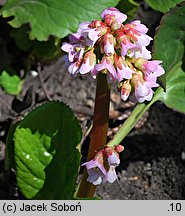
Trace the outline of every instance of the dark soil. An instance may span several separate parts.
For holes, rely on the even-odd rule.
[[[97,189],[97,195],[104,199],[185,199],[185,115],[176,112],[169,109],[160,103],[156,103],[152,107],[144,116],[130,133],[124,140],[122,144],[125,148],[124,152],[120,154],[121,160],[120,166],[117,169],[119,180],[112,184],[107,183],[100,185]],[[94,104],[95,88],[95,82],[87,80],[77,79],[71,78],[64,68],[62,57],[55,61],[45,67],[40,76],[33,76],[31,71],[28,75],[23,87],[21,94],[18,98],[5,94],[0,88],[0,199],[20,199],[17,189],[15,178],[15,173],[11,172],[11,176],[7,176],[4,167],[4,160],[5,156],[4,152],[7,133],[11,124],[36,106],[46,101],[46,96],[53,100],[58,100],[66,102],[70,106],[81,123],[84,133],[92,122],[92,117]],[[110,117],[110,126],[108,134],[109,139],[112,137],[131,112],[133,108],[134,104],[121,102],[119,95],[114,89],[111,94]],[[161,14],[153,11],[144,4],[142,4],[138,15],[147,26],[151,28],[150,35],[154,35],[154,29],[158,26]],[[89,137],[83,144],[82,154],[83,152],[82,162],[86,159]],[[42,81],[45,84],[41,85]]]

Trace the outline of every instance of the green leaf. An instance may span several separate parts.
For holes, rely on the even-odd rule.
[[[171,8],[175,6],[177,4],[183,1],[181,0],[145,0],[148,4],[151,7],[155,10],[165,13],[169,11],[170,9]]]
[[[175,8],[171,10],[171,12],[163,16],[160,27],[159,28],[155,37],[154,46],[154,53],[153,55],[154,59],[159,59],[163,61],[163,65],[166,72],[165,75],[166,75],[172,70],[174,66],[181,62],[184,54],[185,29],[185,8],[183,3],[182,5]]]
[[[127,20],[132,20],[136,14],[139,6],[134,0],[121,0],[117,6],[117,7],[119,10],[127,15]]]
[[[172,72],[168,78],[167,86],[166,87],[166,92],[161,96],[163,96],[161,99],[168,107],[178,111],[181,112],[185,113],[185,71],[184,71],[180,68],[173,73],[172,75]]]
[[[185,37],[185,2],[170,11],[172,12],[165,15],[162,19],[161,25],[156,35],[154,43],[154,59],[158,59],[163,61],[163,65],[165,70],[162,81],[166,86],[166,92],[162,94],[161,100],[168,106],[171,108],[181,112],[185,112],[185,73],[184,69]]]
[[[80,153],[77,148],[82,136],[81,128],[77,120],[68,106],[60,102],[56,102],[48,102],[37,108],[26,116],[17,127],[14,135],[15,149],[16,175],[19,188],[22,193],[26,198],[45,199],[72,199],[76,182],[80,161]]]
[[[0,86],[4,89],[6,93],[13,95],[18,95],[20,92],[22,88],[23,81],[21,81],[19,77],[16,75],[10,75],[5,71],[3,71],[0,75]]]
[[[47,40],[48,36],[53,35],[62,38],[68,35],[68,34],[76,31],[80,22],[86,21],[90,21],[95,19],[100,18],[100,13],[106,8],[111,6],[115,6],[119,1],[119,0],[83,0],[74,0],[70,1],[62,0],[34,0],[30,1],[24,0],[9,0],[6,4],[0,11],[4,17],[15,16],[9,23],[15,28],[19,27],[23,24],[30,23],[32,30],[30,33],[30,39],[37,39],[40,41]]]

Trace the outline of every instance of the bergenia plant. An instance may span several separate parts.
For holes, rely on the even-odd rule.
[[[94,195],[96,185],[106,181],[113,183],[117,178],[115,168],[120,164],[119,153],[124,149],[119,145],[106,145],[109,114],[110,90],[111,85],[116,85],[123,101],[129,100],[140,103],[151,100],[155,91],[152,89],[158,87],[157,78],[165,73],[161,65],[162,61],[158,60],[151,60],[151,52],[145,48],[149,45],[152,38],[147,35],[148,28],[138,20],[125,24],[127,16],[115,8],[112,7],[104,10],[101,14],[102,20],[94,20],[90,22],[84,22],[80,24],[77,32],[69,36],[69,43],[64,42],[61,49],[67,53],[65,57],[66,63],[69,73],[73,76],[86,76],[90,78],[97,79],[97,86],[93,124],[90,146],[88,156],[88,162],[81,165],[86,167],[87,171],[84,172],[77,196],[82,197],[90,197]]]
[[[118,180],[116,168],[120,163],[119,155],[124,149],[122,141],[149,107],[156,101],[162,101],[169,107],[181,112],[185,112],[185,84],[184,61],[185,27],[185,4],[181,3],[164,16],[154,39],[153,54],[149,51],[147,47],[153,39],[147,34],[148,28],[138,20],[127,22],[127,15],[121,12],[117,8],[111,7],[104,9],[101,15],[101,20],[91,20],[80,23],[76,32],[69,35],[69,41],[62,44],[61,48],[65,54],[64,58],[66,70],[73,78],[84,77],[96,83],[96,93],[92,127],[90,131],[90,143],[86,161],[80,164],[81,155],[80,151],[82,141],[86,135],[82,136],[82,131],[78,121],[67,105],[58,101],[49,101],[36,108],[10,128],[6,146],[6,166],[8,170],[15,170],[17,182],[21,192],[27,199],[92,199],[95,195],[97,185],[107,182],[111,184]],[[111,140],[107,140],[108,125],[109,121],[110,89],[116,86],[122,100],[137,103],[135,108]],[[84,172],[78,183],[80,166]],[[47,37],[43,30],[39,37]],[[69,10],[64,15],[68,16]]]

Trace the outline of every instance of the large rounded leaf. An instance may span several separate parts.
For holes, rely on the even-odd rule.
[[[171,74],[169,78],[168,76],[168,81],[166,87],[166,92],[163,93],[162,101],[170,108],[171,108],[178,111],[183,112],[185,113],[185,71],[184,71],[180,68],[176,70],[175,73]]]
[[[171,12],[163,16],[160,27],[159,28],[155,37],[154,46],[154,53],[153,55],[154,59],[159,59],[163,61],[163,65],[165,70],[165,76],[167,76],[170,71],[178,64],[182,61],[184,53],[185,31],[185,3],[180,6],[178,6],[175,8],[171,10]]]
[[[23,195],[28,198],[47,199],[72,199],[79,167],[80,159],[80,154],[77,147],[81,139],[81,129],[76,118],[74,116],[68,106],[60,102],[48,102],[37,108],[26,116],[24,120],[22,120],[16,129],[14,134],[15,150],[16,171],[16,175],[19,188]]]
[[[182,2],[182,0],[145,0],[152,8],[161,12],[165,13],[167,12],[178,3]]]
[[[51,35],[58,36],[60,39],[68,35],[68,34],[76,31],[80,22],[89,21],[100,18],[100,13],[106,8],[111,6],[115,6],[120,0],[73,0],[69,1],[65,0],[34,0],[30,1],[26,0],[9,0],[5,5],[0,12],[2,13],[3,17],[7,17],[14,16],[14,19],[9,22],[13,27],[20,27],[22,24],[29,23],[33,30],[30,33],[30,38],[32,39],[36,38],[40,41],[47,40],[48,36]]]
[[[154,43],[154,58],[157,59],[162,60],[165,71],[165,73],[162,78],[163,83],[166,87],[166,92],[162,93],[161,99],[165,104],[171,108],[181,112],[185,112],[185,73],[184,69],[185,65],[184,59],[185,57],[184,52],[185,54],[185,46],[184,48],[185,42],[185,2],[170,11],[172,12],[165,15],[162,20],[161,25],[156,35]]]

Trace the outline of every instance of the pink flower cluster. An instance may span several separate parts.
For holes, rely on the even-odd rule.
[[[123,146],[119,145],[114,148],[106,147],[98,152],[93,160],[90,161],[83,164],[82,165],[82,166],[86,166],[87,170],[89,177],[88,175],[87,181],[96,185],[100,184],[100,183],[108,181],[109,183],[113,183],[117,178],[116,172],[115,169],[119,164],[120,163],[119,154],[117,154],[121,152],[124,150]]]
[[[71,34],[69,37],[69,43],[63,43],[62,50],[68,53],[66,56],[66,63],[70,74],[75,75],[79,74],[84,75],[91,75],[94,79],[99,72],[107,73],[109,81],[117,84],[121,93],[121,98],[125,101],[129,97],[133,100],[140,102],[140,103],[146,100],[150,101],[154,93],[152,88],[159,86],[156,82],[158,77],[164,74],[164,70],[160,65],[162,61],[151,60],[151,53],[146,48],[152,39],[146,34],[148,30],[147,27],[137,20],[124,25],[123,23],[128,17],[115,8],[108,8],[103,11],[101,15],[103,21],[95,20],[91,22],[84,22],[80,24],[77,33]]]

